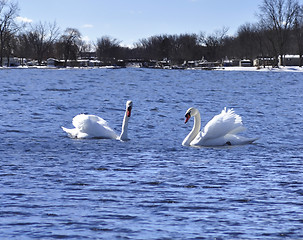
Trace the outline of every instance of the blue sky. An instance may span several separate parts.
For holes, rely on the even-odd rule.
[[[84,39],[93,41],[105,35],[118,39],[122,45],[130,46],[140,39],[159,34],[199,33],[202,32],[208,34],[220,29],[224,26],[229,28],[228,35],[234,35],[239,26],[247,22],[253,23],[257,21],[256,13],[259,12],[259,6],[264,0],[52,0],[48,1],[42,0],[18,0],[20,11],[20,19],[26,20],[34,24],[40,21],[45,22],[56,22],[62,31],[68,27],[78,28]]]

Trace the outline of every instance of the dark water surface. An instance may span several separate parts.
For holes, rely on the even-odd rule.
[[[136,69],[52,70],[0,70],[0,135],[1,139],[0,148],[0,239],[298,239],[303,238],[303,73],[263,72],[184,71]],[[203,125],[226,106],[234,108],[242,117],[247,130],[244,135],[248,137],[261,137],[255,144],[236,147],[208,148],[197,148],[183,147],[180,143],[192,128],[193,120],[184,125],[184,113],[192,105],[200,110]],[[60,126],[72,127],[71,119],[79,113],[95,114],[105,119],[119,134],[125,107],[125,101],[129,99],[134,101],[133,113],[129,123],[129,142],[97,139],[79,140],[69,139]]]

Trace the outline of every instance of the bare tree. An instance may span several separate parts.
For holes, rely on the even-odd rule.
[[[290,30],[294,24],[296,15],[299,9],[299,5],[297,0],[263,0],[261,7],[260,5],[261,14],[259,14],[260,21],[263,26],[267,29],[266,34],[268,39],[271,44],[273,53],[274,53],[275,61],[274,65],[278,66],[278,59],[280,55],[282,66],[283,64],[283,56],[285,53],[285,49],[286,45],[289,35]]]
[[[59,34],[59,29],[57,26],[56,22],[52,23],[46,23],[39,22],[38,24],[34,25],[31,26],[31,30],[28,33],[29,38],[30,38],[33,49],[34,49],[35,57],[38,61],[38,64],[41,65],[41,64],[44,59],[45,54],[48,52],[58,38]]]
[[[4,52],[3,50],[4,56],[2,56],[7,58],[7,66],[10,66],[10,57],[14,54],[14,50],[16,47],[16,39],[14,33],[7,32],[5,35],[4,48]]]
[[[91,42],[88,42],[82,39],[80,43],[80,55],[81,59],[89,56],[86,55],[88,54],[86,53],[91,53],[93,50],[93,46]],[[91,56],[90,54],[89,57]]]
[[[14,33],[18,31],[18,27],[15,22],[14,20],[19,10],[18,5],[17,3],[11,2],[7,0],[0,0],[0,66],[3,66],[3,60],[5,47],[9,45],[5,43],[11,40],[10,39],[14,34]]]
[[[67,65],[67,61],[71,59],[76,60],[78,55],[81,43],[81,34],[78,29],[72,28],[67,28],[64,32],[64,34],[60,37],[59,46],[59,50],[62,54],[64,58],[65,62],[64,66],[66,67]]]
[[[297,44],[298,53],[300,58],[300,61],[299,66],[301,67],[303,64],[303,6],[300,6],[300,7],[296,15],[294,23],[293,32],[294,33],[295,41]]]
[[[97,56],[100,61],[102,61],[109,62],[115,58],[119,57],[120,42],[117,39],[109,37],[110,36],[104,36],[102,37],[97,39],[96,48]]]
[[[31,42],[27,33],[22,33],[22,32],[16,36],[16,41],[15,52],[17,56],[23,59],[27,58],[31,58],[33,59],[35,54],[34,53],[32,47]],[[24,64],[25,64],[22,60],[22,66]]]
[[[190,34],[170,35],[165,34],[163,35],[158,35],[152,36],[146,39],[142,39],[137,43],[135,44],[137,53],[139,51],[141,55],[140,58],[157,60],[168,59],[172,61],[172,63],[177,64],[182,63],[186,60],[197,60],[202,58],[202,51],[203,47],[200,44],[198,35],[194,34]]]
[[[201,35],[201,41],[204,45],[205,44],[207,51],[207,59],[214,61],[217,60],[222,57],[224,57],[220,55],[220,49],[222,46],[225,38],[228,31],[228,27],[224,27],[220,30],[216,30],[214,33],[207,36]]]
[[[177,64],[185,61],[186,60],[198,60],[202,59],[203,55],[202,48],[203,48],[200,44],[199,40],[200,40],[198,35],[196,34],[181,34],[176,36],[176,35],[172,36],[174,40],[172,46],[173,47],[172,52],[174,53],[173,58]]]
[[[157,36],[152,36],[148,38],[142,39],[141,38],[137,44],[136,42],[136,47],[139,49],[141,49],[142,54],[141,58],[150,59],[155,59],[159,60],[163,59],[162,52],[160,45],[165,37],[165,35],[161,35]]]
[[[256,26],[252,24],[248,23],[245,24],[240,26],[237,32],[238,47],[240,48],[240,53],[238,57],[252,59],[256,57],[259,53],[257,38],[256,33]]]

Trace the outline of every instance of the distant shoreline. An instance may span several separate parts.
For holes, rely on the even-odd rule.
[[[202,71],[235,71],[266,72],[303,72],[303,67],[293,66],[283,66],[278,68],[274,68],[270,66],[265,67],[241,67],[230,66],[226,67],[214,67],[209,69],[193,68],[178,69],[152,68],[148,68],[146,69],[167,70],[180,70],[187,71],[185,70]],[[63,70],[84,69],[116,69],[131,68],[135,68],[133,67],[118,67],[114,66],[94,67],[69,67],[65,68],[49,66],[20,66],[18,67],[0,67],[0,70],[8,70],[25,69],[29,69],[50,70]]]

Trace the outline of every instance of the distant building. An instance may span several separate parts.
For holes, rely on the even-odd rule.
[[[87,59],[91,60],[96,59],[96,52],[81,52],[80,54],[80,58],[83,59]]]
[[[271,57],[258,57],[253,61],[253,65],[257,67],[268,66],[272,66],[274,62],[274,59]]]
[[[240,59],[233,59],[229,60],[228,58],[225,58],[225,60],[223,60],[222,64],[224,67],[235,66],[239,66],[240,64]]]
[[[300,56],[298,55],[285,55],[283,61],[283,65],[286,66],[299,66],[300,64]],[[281,58],[279,58],[279,65],[282,65]]]
[[[11,57],[8,59],[5,57],[3,57],[2,64],[2,66],[13,67],[15,67],[20,66],[21,62],[21,59],[20,59],[16,57]]]
[[[239,65],[239,66],[244,67],[249,67],[253,66],[253,64],[251,60],[247,59],[242,59],[244,60],[240,60]]]
[[[52,66],[50,67],[56,66],[56,62],[59,60],[52,58],[48,58],[47,61],[47,66]]]
[[[91,67],[100,67],[101,65],[101,61],[99,60],[91,60],[88,62],[88,66]]]
[[[221,62],[218,61],[214,62],[210,62],[205,60],[203,61],[199,61],[197,67],[200,68],[212,68],[221,66]]]
[[[281,57],[279,57],[279,66],[300,66],[300,56],[298,55],[284,55],[283,58],[283,63],[282,65]],[[274,62],[274,58],[270,57],[257,57],[254,61],[254,66],[273,66]]]

